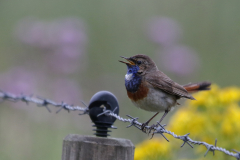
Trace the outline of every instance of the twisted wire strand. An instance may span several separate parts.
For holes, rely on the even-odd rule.
[[[16,102],[21,101],[26,103],[26,104],[30,103],[34,103],[39,107],[46,107],[49,112],[51,112],[51,111],[48,106],[49,105],[57,107],[61,107],[60,108],[57,112],[57,113],[63,109],[69,111],[82,111],[81,115],[84,114],[88,114],[88,107],[82,107],[78,106],[70,105],[64,102],[58,103],[54,101],[40,97],[33,97],[33,95],[27,96],[22,94],[18,96],[11,93],[3,92],[5,91],[0,91],[0,95],[1,101],[7,100],[9,101]]]
[[[5,92],[0,90],[0,95],[1,101],[5,101],[5,100],[14,102],[18,102],[21,101],[27,103],[25,104],[31,103],[35,103],[37,106],[42,107],[46,107],[46,108],[50,113],[51,111],[48,107],[48,105],[59,107],[61,108],[57,111],[57,113],[61,111],[63,109],[69,111],[79,111],[83,112],[78,115],[82,115],[90,113],[89,112],[89,108],[83,103],[85,107],[70,105],[64,102],[58,103],[54,101],[47,99],[39,97],[33,97],[33,95],[27,96],[22,94],[18,96],[14,95],[15,94]],[[210,151],[214,153],[215,150],[225,153],[227,155],[235,157],[238,160],[240,160],[240,152],[233,150],[235,153],[229,151],[223,148],[219,147],[216,146],[217,139],[215,142],[215,146],[201,141],[196,141],[192,140],[188,135],[191,133],[189,133],[183,136],[177,135],[173,132],[169,131],[163,127],[167,125],[163,125],[159,124],[159,126],[152,127],[150,126],[145,126],[145,130],[150,132],[153,131],[153,133],[160,134],[168,141],[168,139],[164,136],[163,132],[170,135],[177,139],[183,140],[183,144],[180,146],[183,147],[186,143],[189,145],[193,148],[194,147],[190,144],[199,145],[204,145],[207,149],[207,150],[204,156]],[[135,118],[129,115],[126,115],[130,118],[124,118],[116,114],[109,110],[104,110],[103,113],[102,113],[97,116],[107,115],[105,116],[110,116],[114,117],[120,121],[129,123],[131,124],[126,127],[129,127],[134,126],[140,130],[142,130],[141,125],[142,127],[142,123],[138,122],[138,117]]]

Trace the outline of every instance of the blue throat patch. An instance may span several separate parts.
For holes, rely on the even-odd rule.
[[[139,86],[141,83],[142,78],[141,77],[137,75],[137,70],[138,72],[139,68],[137,65],[127,65],[127,73],[125,77],[125,86],[127,90],[127,91],[132,92],[132,93],[137,91]]]

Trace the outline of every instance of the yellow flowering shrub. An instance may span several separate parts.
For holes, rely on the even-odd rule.
[[[169,123],[166,129],[171,131],[178,135],[185,135],[186,133],[190,133],[189,137],[195,140],[200,141],[204,141],[210,144],[214,144],[216,137],[218,140],[217,146],[224,148],[231,151],[233,149],[240,150],[240,88],[236,87],[232,87],[220,88],[216,85],[212,85],[211,90],[197,93],[193,95],[197,100],[187,101],[185,105],[180,107],[176,112],[171,118]],[[136,148],[135,156],[135,160],[145,160],[144,151],[149,155],[148,147],[150,148],[154,140],[147,140],[147,142],[144,142],[138,145],[139,148]],[[168,142],[164,143],[165,139],[161,139],[159,143],[159,147],[163,148],[163,146],[167,150],[165,154],[160,151],[161,153],[156,153],[157,149],[151,152],[152,155],[159,156],[158,159],[164,157],[169,157],[168,154],[172,148],[176,148],[176,143]],[[228,156],[223,153],[216,151],[214,158],[210,154],[204,159],[235,159]],[[195,153],[196,157],[203,159],[204,151],[205,153],[207,149],[203,146],[199,147],[196,146],[194,150],[190,152],[197,151]],[[171,152],[173,155],[177,150]],[[176,140],[180,143],[183,141]],[[143,148],[142,144],[145,144]]]
[[[159,157],[166,159],[170,159],[171,155],[170,151],[171,151],[170,147],[170,143],[168,142],[164,139],[160,138],[154,138],[150,140],[149,139],[144,141],[136,146],[135,151],[134,160],[159,160]]]

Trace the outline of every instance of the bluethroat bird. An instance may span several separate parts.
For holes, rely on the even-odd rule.
[[[145,55],[138,54],[129,58],[120,56],[128,62],[123,61],[119,61],[127,65],[127,73],[125,76],[125,85],[127,92],[128,97],[129,97],[134,105],[144,110],[152,112],[156,112],[156,114],[146,122],[142,124],[142,129],[143,131],[150,121],[160,112],[165,112],[159,122],[160,123],[171,109],[180,104],[177,101],[181,98],[187,98],[185,99],[196,100],[190,93],[204,90],[209,90],[211,83],[208,82],[192,83],[185,85],[180,85],[172,80],[166,75],[158,69],[156,65],[151,58]]]

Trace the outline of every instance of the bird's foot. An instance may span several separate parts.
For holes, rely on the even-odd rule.
[[[158,124],[154,124],[149,127],[148,124],[150,122],[144,122],[146,123],[142,123],[141,129],[143,132],[148,134],[148,135],[153,131],[157,128],[155,127],[158,127]],[[153,132],[151,138],[149,139],[152,139],[154,135],[154,132]]]
[[[141,128],[142,131],[146,133],[147,128],[145,127],[148,126],[149,122],[150,121],[146,121],[148,122],[142,123]]]
[[[150,139],[152,139],[154,135],[154,130],[156,130],[156,128],[158,127],[158,124],[154,124],[150,126],[148,133],[149,135],[152,132],[152,135]],[[153,132],[152,132],[153,131]]]
[[[149,122],[148,121],[144,123],[142,123],[141,130],[149,135],[154,129],[155,131],[155,128],[157,128],[159,124],[158,123],[156,124],[151,125],[150,127],[148,126]],[[151,139],[152,138],[154,134],[153,132]]]

